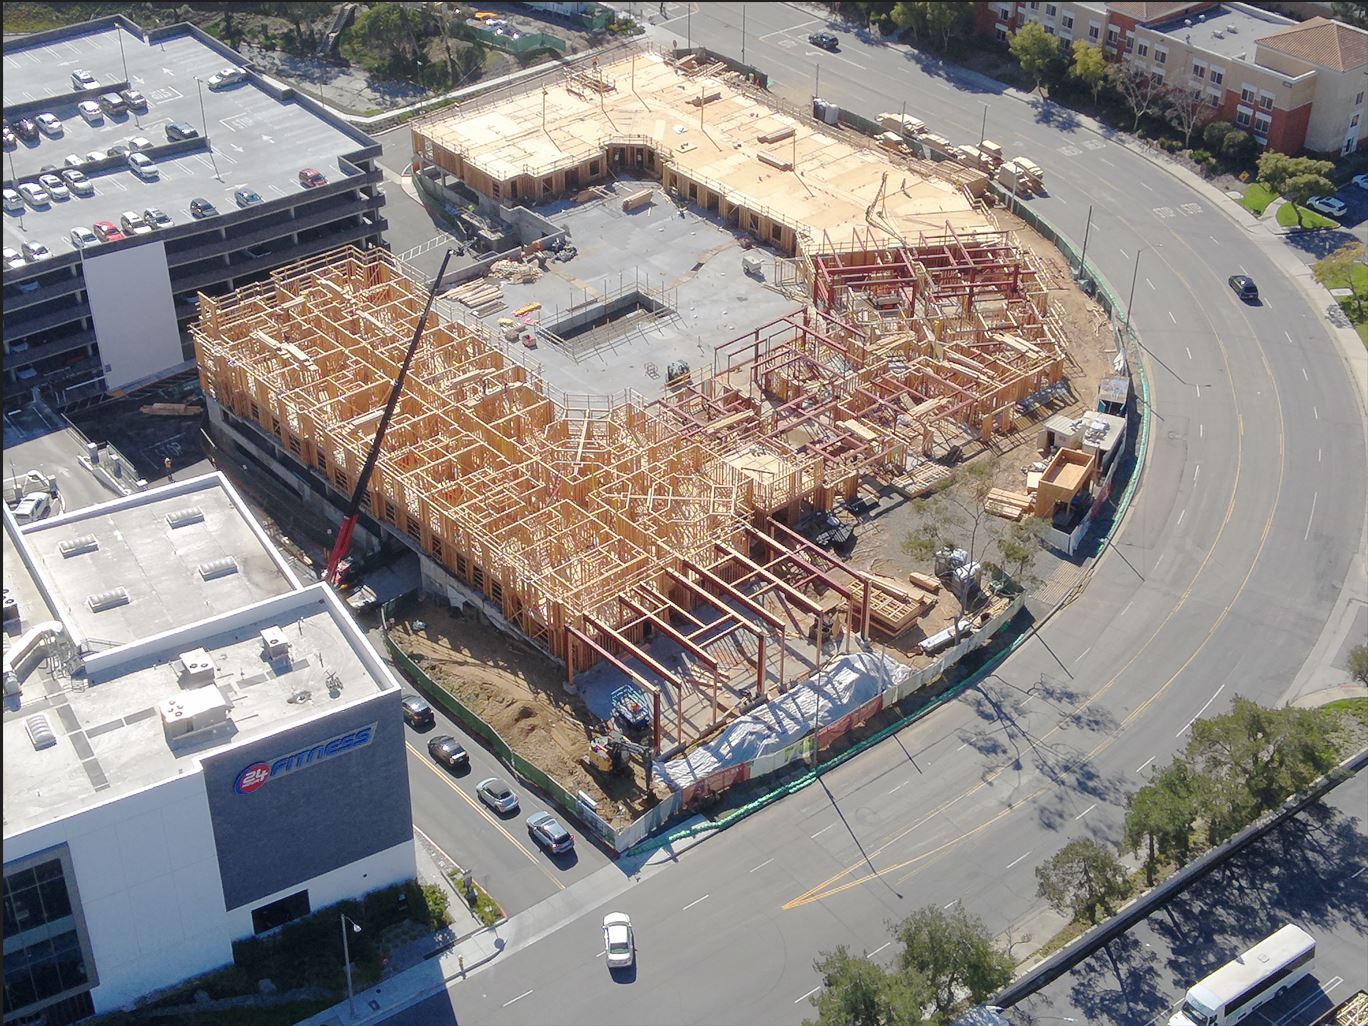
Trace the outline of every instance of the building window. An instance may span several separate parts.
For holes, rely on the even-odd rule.
[[[252,910],[253,931],[258,935],[265,933],[310,913],[310,905],[307,888]]]
[[[1004,21],[1010,21],[1012,16],[1012,12],[1010,8],[1004,6],[1000,8],[1000,18]]]
[[[1094,41],[1098,41],[1100,38],[1101,27],[1097,22],[1091,22],[1089,28],[1089,38]]]
[[[1040,5],[1038,0],[1031,0],[1029,6],[1032,11],[1038,10]]]
[[[1261,92],[1259,103],[1261,108],[1265,110],[1269,110],[1273,109],[1274,103],[1274,96],[1270,94]]]
[[[4,933],[6,950],[4,960],[4,1004],[6,1016],[39,1003],[70,1001],[74,993],[93,984],[87,971],[88,949],[82,938],[83,925],[67,885],[68,864],[64,858],[39,855],[15,866],[4,877]],[[75,1021],[59,1017],[57,1021]]]
[[[1163,71],[1155,70],[1151,72],[1151,80],[1154,85],[1161,85],[1164,81],[1164,76]]]
[[[1045,28],[1046,33],[1051,36],[1055,35],[1055,30],[1053,26],[1046,25]]]
[[[1008,34],[1006,29],[1003,25],[998,25],[995,30],[995,37],[998,42],[1003,43],[1008,42]]]
[[[1210,69],[1210,81],[1212,85],[1221,85],[1223,81],[1223,69],[1213,66]]]
[[[1251,122],[1252,112],[1249,108],[1243,107],[1238,107],[1236,113],[1235,124],[1241,128],[1248,128]]]
[[[1141,41],[1138,45],[1136,53],[1137,52],[1138,57],[1143,58],[1148,57],[1149,49],[1148,43]]]
[[[1071,30],[1074,24],[1074,18],[1070,15],[1064,15],[1061,20],[1061,29]]]
[[[1046,4],[1045,12],[1047,16],[1052,18],[1056,15],[1057,9],[1056,5],[1052,4]]]
[[[1119,28],[1116,26],[1108,26],[1107,33],[1107,43],[1111,46],[1116,46],[1119,38]]]
[[[1356,95],[1354,106],[1361,106],[1364,101],[1365,92],[1361,92]]]
[[[1271,127],[1271,117],[1261,112],[1255,115],[1254,122],[1254,129],[1256,134],[1260,136],[1267,136]]]
[[[1222,104],[1223,96],[1219,90],[1210,90],[1207,95],[1208,102],[1213,106],[1218,107]]]
[[[1252,104],[1255,100],[1257,93],[1255,88],[1245,84],[1241,90],[1241,101],[1248,104]]]
[[[1167,57],[1167,51],[1160,47],[1156,47],[1154,57],[1155,62],[1162,65],[1166,63]]]
[[[1193,76],[1198,79],[1204,79],[1206,75],[1206,66],[1199,62],[1193,64],[1192,72]]]
[[[1360,121],[1360,115],[1356,113],[1352,117],[1349,124],[1349,128],[1354,128],[1358,126]]]
[[[1135,43],[1134,32],[1128,32],[1125,46],[1126,52],[1129,53],[1133,51]]]

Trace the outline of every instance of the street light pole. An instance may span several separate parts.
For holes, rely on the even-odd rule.
[[[1128,338],[1129,330],[1129,324],[1131,316],[1131,311],[1138,273],[1138,268],[1140,256],[1143,251],[1143,247],[1137,250],[1130,289],[1130,292],[1127,303],[1124,325],[1124,333]]]
[[[1091,217],[1093,208],[1090,204],[1088,211],[1087,218],[1087,222],[1085,226],[1085,234],[1083,242],[1079,265],[1079,273],[1080,277],[1086,275],[1086,250],[1090,233]]]
[[[197,84],[203,132],[217,181],[223,182],[217,165],[212,144],[210,143],[204,104],[202,80],[196,75],[195,80]]]
[[[983,114],[979,144],[980,148],[981,147],[986,137],[986,121],[989,109],[987,104],[983,104]]]
[[[691,32],[691,24],[692,2],[687,2],[686,13],[686,48],[692,50]]]
[[[815,74],[814,97],[820,97],[820,64],[815,64]]]
[[[742,2],[741,45],[741,62],[744,66],[745,62],[746,30],[746,16],[747,4]]]
[[[351,966],[349,952],[348,924],[350,924],[353,931],[357,933],[361,932],[361,927],[347,917],[344,913],[340,913],[344,951],[344,965],[346,977],[350,1017],[354,1020],[356,1015],[354,1004],[354,997]]]
[[[119,45],[124,81],[131,87],[126,61],[124,46],[122,39],[123,31],[121,25],[116,23],[116,35]],[[140,128],[140,119],[137,110],[133,108],[133,113],[136,127]]]

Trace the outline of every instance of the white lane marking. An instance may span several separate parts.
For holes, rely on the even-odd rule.
[[[752,868],[748,873],[752,873],[759,870],[772,863],[775,859],[771,858]]]
[[[705,894],[682,908],[681,911],[686,911],[691,908],[710,897],[710,894]]]
[[[1193,385],[1197,396],[1200,400],[1201,395],[1200,390],[1200,385]]]
[[[1304,541],[1309,540],[1309,534],[1312,524],[1318,498],[1318,491],[1313,494],[1313,500],[1304,537]]]
[[[1368,867],[1361,867],[1357,872],[1351,875],[1350,879],[1356,879],[1365,872]]]
[[[836,823],[833,823],[809,836],[813,839],[828,830],[837,825]]]
[[[1033,850],[1029,850],[1007,865],[1005,869],[1009,870],[1029,856]]]
[[[1204,438],[1204,424],[1199,423],[1199,438]],[[1243,433],[1241,429],[1241,434]]]
[[[1180,736],[1189,729],[1193,722],[1203,714],[1215,700],[1224,688],[1224,683],[1218,687],[1213,695],[1183,727],[1174,737]]]
[[[1093,646],[1091,645],[1079,655],[1076,662],[1081,662],[1088,654]],[[1027,702],[1036,697],[1034,694],[1027,699]]]
[[[1317,421],[1319,420],[1318,407],[1313,406],[1313,413],[1314,417]]]
[[[1178,520],[1175,526],[1181,526],[1181,522],[1185,515],[1185,507],[1180,513]]]
[[[1114,168],[1117,166],[1112,162],[1106,158],[1097,158],[1102,162]]]
[[[1122,255],[1123,259],[1129,259],[1128,255],[1124,249],[1119,249],[1120,254]]]
[[[598,958],[604,957],[606,953],[606,951],[599,951],[596,955],[595,957]]]
[[[911,781],[905,781],[898,785],[897,785],[888,792],[891,795]]]
[[[1151,290],[1155,290],[1155,287],[1153,283],[1150,279],[1146,278],[1146,283]]]
[[[821,989],[821,985],[818,985],[808,992],[793,1002],[795,1005],[802,1002]]]
[[[1290,344],[1293,340],[1289,332],[1285,331],[1285,336]]]
[[[1185,351],[1190,361],[1192,358],[1192,356],[1190,348],[1185,346]],[[1170,314],[1171,318],[1172,316],[1171,312]]]
[[[521,994],[507,1002],[504,1003],[502,1007],[507,1007],[512,1004],[533,993],[533,990],[529,989],[529,990]]]
[[[1177,322],[1175,317],[1171,310],[1167,311],[1170,318],[1172,322],[1176,325]]]
[[[1200,464],[1195,466],[1193,480],[1194,486],[1198,479],[1200,471]]]
[[[771,37],[789,32],[796,31],[810,25],[817,24],[821,19],[814,19],[809,20],[761,35],[755,38],[761,40],[765,40]]]
[[[1301,369],[1302,375],[1303,373],[1304,380],[1309,381],[1309,378],[1306,371],[1304,365]]]
[[[1123,609],[1120,614],[1120,618],[1124,618],[1126,613],[1130,608],[1134,600],[1132,599]]]
[[[888,942],[886,942],[874,951],[870,953],[867,957],[872,958],[891,945],[891,941]]]
[[[947,909],[951,907],[961,900],[957,898],[943,906],[943,909]]]
[[[1096,806],[1097,803],[1094,803],[1074,817],[1074,821],[1080,820],[1097,807]]]
[[[1318,447],[1318,463],[1322,462],[1322,449]]]
[[[1152,755],[1148,760],[1136,769],[1137,774],[1141,772],[1152,763],[1154,762],[1157,757]]]

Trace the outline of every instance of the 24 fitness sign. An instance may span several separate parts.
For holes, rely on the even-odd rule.
[[[269,762],[261,761],[248,766],[239,773],[233,789],[239,794],[249,794],[256,791],[272,780],[284,775],[308,768],[324,761],[369,745],[373,738],[377,722],[352,730],[312,746],[281,757]]]

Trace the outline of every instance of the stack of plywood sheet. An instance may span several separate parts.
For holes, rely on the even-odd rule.
[[[917,587],[877,575],[870,575],[881,587],[871,587],[869,608],[870,626],[891,638],[899,635],[935,604],[936,599]]]
[[[1015,521],[1020,521],[1031,509],[1034,503],[1032,498],[1024,493],[1012,492],[997,488],[991,489],[985,502],[985,510],[991,514]]]
[[[498,310],[503,309],[505,305],[501,286],[496,282],[481,278],[449,290],[444,294],[444,298],[455,300],[481,316],[485,316]]]
[[[931,594],[938,594],[941,588],[940,581],[934,577],[913,571],[908,574],[908,581],[922,590]]]
[[[203,407],[199,405],[178,403],[165,403],[160,402],[140,407],[140,413],[147,415],[166,416],[197,416],[203,413]]]

